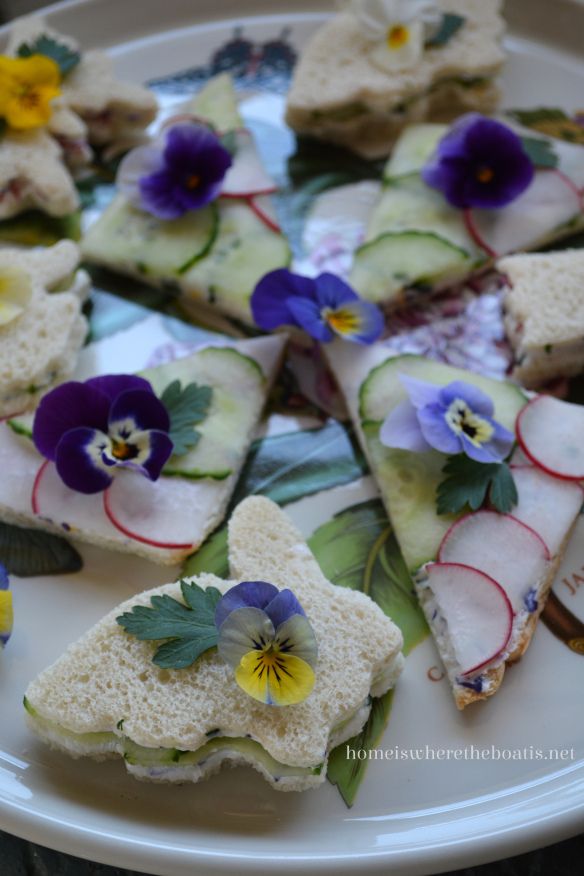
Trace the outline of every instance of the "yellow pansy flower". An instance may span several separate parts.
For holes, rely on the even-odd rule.
[[[60,94],[60,83],[61,79],[59,66],[50,58],[39,54],[24,58],[13,58],[0,55],[0,117],[4,118],[9,127],[18,130],[29,130],[46,125],[51,117],[51,101]]]
[[[32,297],[32,287],[30,276],[25,271],[15,268],[0,268],[0,328],[12,322],[24,312]]]

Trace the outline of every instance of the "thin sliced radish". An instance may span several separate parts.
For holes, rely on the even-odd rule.
[[[549,171],[540,170],[536,174],[532,183],[526,191],[517,199],[503,208],[496,210],[474,210],[472,215],[475,232],[482,245],[500,255],[532,247],[539,242],[547,239],[556,228],[569,221],[582,211],[581,200],[577,192],[577,187],[572,188],[566,181],[564,175]]]
[[[519,413],[516,423],[516,435],[521,448],[530,461],[549,474],[555,477],[575,481],[584,480],[584,407],[561,401],[548,395],[541,395],[531,400]]]
[[[236,150],[232,165],[227,172],[222,186],[222,196],[239,198],[262,194],[271,194],[278,190],[274,181],[265,170],[258,153],[253,137],[249,131],[242,130],[236,133]]]
[[[513,611],[505,591],[494,579],[475,568],[462,563],[430,563],[426,568],[429,586],[433,592],[441,614],[446,621],[451,644],[462,675],[467,675],[477,671],[493,661],[505,650],[511,635],[513,623]]]
[[[54,464],[46,459],[39,468],[33,483],[31,499],[32,510],[34,514],[73,534],[77,531],[97,535],[101,537],[115,535],[112,527],[104,513],[100,496],[83,494],[72,490],[64,484],[57,472]]]
[[[546,544],[552,557],[556,555],[582,507],[584,500],[584,490],[580,484],[574,481],[563,480],[552,476],[533,465],[512,465],[511,467],[519,498],[518,504],[513,508],[513,516],[537,532]]]
[[[178,478],[160,478],[154,482],[135,472],[121,472],[103,495],[104,510],[111,523],[121,532],[128,537],[151,546],[166,549],[186,550],[193,547],[193,521],[187,509],[192,502],[193,484]]]
[[[274,208],[273,203],[269,197],[261,196],[246,198],[246,200],[249,206],[256,215],[269,229],[275,233],[281,233],[281,229],[277,221]]]
[[[455,522],[447,532],[440,546],[438,557],[439,562],[470,565],[496,580],[504,589],[515,613],[525,608],[524,597],[547,573],[550,557],[546,544],[535,531],[514,517],[493,511],[481,511],[468,515]]]

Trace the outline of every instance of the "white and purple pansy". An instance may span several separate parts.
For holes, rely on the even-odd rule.
[[[6,569],[0,562],[0,650],[6,645],[11,635],[13,626],[13,614],[12,595],[9,589],[9,577]]]
[[[106,490],[112,482],[114,474],[121,469],[130,469],[139,472],[151,480],[156,480],[173,451],[173,443],[169,435],[170,418],[166,407],[157,397],[148,381],[135,375],[109,375],[90,379],[83,383],[74,381],[62,384],[43,397],[36,413],[33,426],[33,438],[36,448],[46,459],[54,462],[59,476],[67,486],[86,495]]]
[[[233,668],[237,684],[249,695],[260,702],[270,705],[284,706],[299,703],[308,697],[315,683],[315,668],[318,651],[315,635],[302,607],[293,592],[288,589],[280,590],[271,583],[260,581],[246,581],[235,586],[226,592],[217,605],[215,619],[218,635],[218,650],[221,657]]]
[[[383,423],[380,432],[380,441],[388,447],[416,452],[423,452],[433,449],[449,455],[464,454],[478,463],[500,463],[507,457],[513,446],[515,439],[513,434],[493,419],[494,407],[491,398],[475,386],[463,381],[454,381],[443,387],[401,374],[400,378],[409,396],[394,408]]]
[[[293,326],[301,329],[317,341],[325,343],[332,341],[336,336],[361,344],[371,344],[379,338],[384,328],[384,320],[381,311],[375,304],[362,300],[346,282],[331,273],[323,273],[315,278],[302,276],[285,269],[278,269],[265,275],[258,283],[252,295],[251,304],[252,315],[258,327],[266,331],[271,331],[283,326]]]
[[[232,155],[223,145],[219,137],[208,127],[202,124],[182,122],[164,130],[153,144],[138,147],[127,154],[120,164],[117,177],[117,183],[120,190],[134,207],[163,220],[177,219],[186,213],[200,209],[216,199],[221,192],[224,177],[232,164]]]

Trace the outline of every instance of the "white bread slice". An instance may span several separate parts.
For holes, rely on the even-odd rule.
[[[395,517],[393,523],[397,538],[413,578],[418,597],[433,635],[439,655],[447,672],[456,705],[460,710],[473,702],[486,699],[496,693],[503,679],[506,665],[517,661],[525,652],[531,640],[578,516],[579,505],[572,515],[566,515],[564,537],[555,550],[550,551],[551,558],[545,569],[545,575],[533,583],[537,608],[532,612],[522,611],[515,616],[512,637],[504,653],[480,673],[482,687],[478,691],[459,683],[452,644],[447,628],[443,624],[432,592],[426,585],[425,562],[436,558],[439,544],[455,518],[451,515],[441,517],[428,508],[422,519],[426,531],[431,533],[430,541],[433,555],[424,556],[424,565],[417,559],[416,544],[421,535],[413,522],[406,526]],[[354,345],[338,342],[328,346],[326,350],[327,359],[343,392],[360,442],[367,457],[389,516],[398,511],[400,490],[413,493],[419,486],[410,469],[403,476],[403,481],[393,483],[392,488],[384,475],[383,466],[390,452],[374,446],[364,427],[360,390],[364,382],[374,370],[396,356],[393,352],[380,343],[364,349],[357,349]],[[460,379],[475,383],[488,393],[491,381],[476,374],[436,363],[441,372],[444,383]],[[433,476],[439,482],[442,465],[440,459],[431,476],[423,466],[420,470],[428,483]],[[541,477],[557,483],[557,479],[541,473]],[[541,500],[533,496],[528,500],[536,503]],[[421,358],[405,356],[402,361]],[[506,422],[507,428],[513,428],[513,422]],[[415,461],[416,454],[407,454]],[[390,379],[397,379],[397,371]],[[528,514],[526,523],[531,524]]]
[[[89,276],[83,271],[76,271],[80,256],[78,247],[70,241],[62,241],[53,247],[34,250],[0,249],[0,270],[5,267],[15,267],[27,272],[32,280],[32,298],[24,313],[12,322],[0,327],[0,417],[13,415],[33,407],[41,395],[55,383],[66,378],[74,369],[88,331],[87,322],[81,311],[82,304],[89,291]]]
[[[513,377],[530,389],[557,377],[576,375],[584,369],[584,251],[575,249],[559,252],[512,255],[497,261],[497,269],[506,276],[509,284],[504,298],[505,324],[508,338],[513,348],[515,359]]]
[[[105,53],[93,50],[84,52],[73,38],[62,34],[50,27],[40,15],[30,15],[12,21],[7,50],[7,54],[16,54],[21,44],[34,42],[40,35],[46,35],[74,50],[81,50],[81,61],[64,79],[58,105],[78,115],[86,125],[90,142],[102,145],[143,129],[154,119],[157,111],[157,102],[152,92],[140,85],[119,81],[115,75],[113,62]],[[53,116],[50,126],[51,133],[59,137],[69,138],[82,136],[80,126],[76,126],[75,134],[73,120],[62,112]]]
[[[440,0],[440,6],[446,11],[460,14],[466,18],[465,24],[445,46],[425,51],[422,59],[415,68],[391,73],[382,70],[369,59],[373,44],[364,37],[354,16],[345,11],[334,16],[317,31],[304,51],[295,72],[287,103],[286,121],[297,133],[310,135],[342,145],[368,158],[378,158],[388,154],[396,138],[406,125],[422,121],[449,121],[470,110],[489,113],[496,109],[499,93],[493,81],[505,59],[499,43],[505,26],[500,15],[501,0]]]
[[[70,491],[64,508],[60,499],[54,521],[33,510],[31,499],[36,476],[43,461],[29,438],[15,433],[8,424],[0,423],[0,468],[4,473],[0,483],[0,520],[18,525],[36,527],[63,535],[63,529],[73,538],[108,549],[134,554],[164,565],[179,564],[202,544],[206,537],[222,520],[249,447],[253,439],[269,390],[279,370],[287,339],[285,335],[277,335],[237,342],[220,340],[213,346],[233,348],[256,362],[264,378],[248,388],[246,430],[239,433],[238,452],[233,454],[231,473],[222,479],[173,477],[165,478],[167,493],[172,499],[179,520],[188,520],[188,547],[160,547],[128,537],[112,524],[104,510],[102,494],[87,496]],[[114,337],[87,347],[79,368],[83,380],[98,373],[119,373],[128,369],[113,368],[98,350],[103,345],[111,352],[111,343],[132,343],[133,333],[131,329]],[[191,356],[194,362],[197,356],[196,350]],[[219,380],[223,392],[228,391]],[[183,360],[188,365],[189,356]]]
[[[72,179],[64,164],[61,145],[43,129],[27,132],[7,132],[0,141],[0,190],[2,194],[0,201],[0,220],[9,218],[29,209],[38,209],[53,216],[65,216],[75,211],[79,206],[79,196]]]
[[[319,649],[315,689],[303,703],[282,708],[264,705],[250,698],[237,686],[232,671],[214,651],[205,654],[192,667],[182,670],[160,670],[152,661],[155,644],[139,641],[125,633],[114,619],[136,605],[149,605],[151,595],[165,593],[182,601],[179,584],[170,584],[138,595],[116,608],[29,685],[26,693],[31,727],[43,740],[76,756],[122,753],[124,735],[142,747],[195,751],[214,737],[252,737],[279,763],[302,769],[323,767],[318,774],[280,778],[265,772],[255,758],[227,751],[224,760],[257,767],[277,790],[303,790],[325,781],[328,751],[360,729],[369,712],[368,699],[371,693],[382,694],[393,685],[403,665],[401,632],[366,595],[328,583],[300,533],[273,501],[260,497],[245,499],[236,509],[229,524],[229,549],[232,571],[242,570],[237,579],[266,579],[280,588],[290,587],[298,597],[314,629]],[[216,769],[220,763],[211,760],[196,770],[165,769],[133,770],[138,777],[158,781],[197,781]],[[108,752],[78,738],[79,733],[115,733]],[[205,573],[191,580],[204,587],[214,586],[224,592],[237,581],[223,581]]]

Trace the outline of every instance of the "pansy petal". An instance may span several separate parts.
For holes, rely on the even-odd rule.
[[[485,393],[477,387],[472,384],[462,381],[453,381],[440,391],[440,401],[446,408],[455,400],[462,399],[472,411],[486,417],[491,417],[494,411],[494,405],[492,399]]]
[[[151,480],[155,481],[159,478],[166,463],[171,456],[174,448],[174,444],[167,433],[162,431],[151,430],[147,433],[148,439],[148,457],[139,463],[139,470]]]
[[[159,171],[163,165],[162,149],[149,145],[138,147],[128,152],[119,165],[116,180],[119,190],[136,209],[143,209],[142,196],[140,186],[140,180],[143,176],[152,174]]]
[[[148,391],[141,389],[131,389],[121,393],[115,400],[111,407],[108,420],[109,430],[113,435],[117,430],[115,425],[122,422],[133,423],[134,430],[158,430],[168,432],[170,427],[170,420],[168,412],[165,406],[153,392],[149,385]]]
[[[474,444],[465,433],[461,433],[460,438],[462,449],[465,455],[477,462],[486,464],[491,463],[496,463],[501,462],[501,459],[489,442],[481,445]]]
[[[263,653],[261,649],[273,640],[275,633],[274,626],[264,611],[255,607],[244,607],[232,611],[220,626],[218,640],[218,653],[234,670],[238,667],[244,655],[253,650],[257,650],[257,653]]]
[[[318,656],[318,650],[316,638],[311,624],[303,614],[294,614],[276,628],[275,643],[282,653],[295,655],[314,667]]]
[[[250,650],[242,659],[235,672],[235,677],[238,684],[246,693],[258,701],[269,705],[284,706],[292,705],[304,701],[314,687],[315,675],[311,666],[300,658],[290,654],[282,654],[277,656],[277,663],[274,667],[267,663],[265,656],[260,652]]]
[[[218,602],[215,613],[215,624],[219,628],[231,612],[237,609],[245,607],[255,607],[263,610],[280,592],[276,586],[270,583],[261,581],[244,581],[230,588]]]
[[[397,405],[386,418],[381,427],[379,437],[382,444],[391,448],[407,450],[414,452],[424,452],[432,449],[423,436],[416,411],[411,402],[406,399]]]
[[[81,427],[87,427],[105,432],[107,428],[107,422],[110,403],[108,397],[97,386],[75,382],[68,382],[60,385],[43,397],[36,412],[33,427],[33,441],[38,451],[47,459],[54,460],[58,444],[66,432]]]
[[[314,281],[316,294],[316,300],[321,309],[326,307],[335,310],[341,305],[359,300],[359,297],[352,287],[339,277],[329,272],[325,272],[316,277]]]
[[[515,441],[515,435],[493,419],[488,420],[493,427],[494,431],[489,443],[493,451],[501,461],[507,457],[513,448]]]
[[[444,409],[438,405],[430,405],[418,410],[418,419],[422,433],[427,442],[435,449],[447,454],[456,454],[461,452],[461,443],[460,438],[448,424],[446,420]]]
[[[440,400],[441,387],[431,383],[403,374],[399,374],[399,379],[406,390],[410,401],[415,408],[420,408],[429,405],[438,404]]]
[[[384,326],[384,318],[379,308],[371,302],[358,300],[343,305],[326,316],[326,321],[336,334],[345,339],[362,344],[370,344],[375,342],[383,332]]]
[[[276,629],[287,620],[294,615],[306,615],[299,601],[293,592],[289,589],[283,589],[277,593],[271,601],[263,607],[265,612],[270,618]]]
[[[293,319],[288,307],[288,300],[292,297],[316,300],[316,293],[314,280],[293,273],[285,268],[272,271],[265,275],[257,284],[251,298],[251,309],[254,321],[258,327],[266,331],[271,331],[281,326],[293,324]]]
[[[321,342],[329,342],[334,338],[334,334],[332,330],[323,318],[320,307],[316,302],[303,298],[298,298],[292,297],[288,299],[288,307],[293,319],[294,324],[301,328],[314,339]]]
[[[174,448],[174,444],[166,432],[150,430],[149,431],[134,433],[129,444],[116,447],[113,441],[111,446],[104,454],[106,464],[136,471],[153,481],[157,480],[161,474],[165,464],[171,456]]]
[[[6,645],[12,632],[13,624],[13,610],[12,595],[10,591],[3,588],[0,592],[0,648]]]
[[[109,439],[100,431],[85,427],[81,427],[67,432],[60,440],[56,450],[55,461],[58,474],[66,485],[76,491],[86,494],[93,494],[103,491],[111,484],[112,478],[108,472],[107,467],[101,458],[102,448],[109,443]]]
[[[85,382],[85,386],[91,387],[98,390],[108,397],[109,401],[112,402],[122,393],[131,390],[141,390],[153,393],[152,385],[145,379],[136,375],[126,374],[117,374],[113,375],[107,375],[91,378]]]

